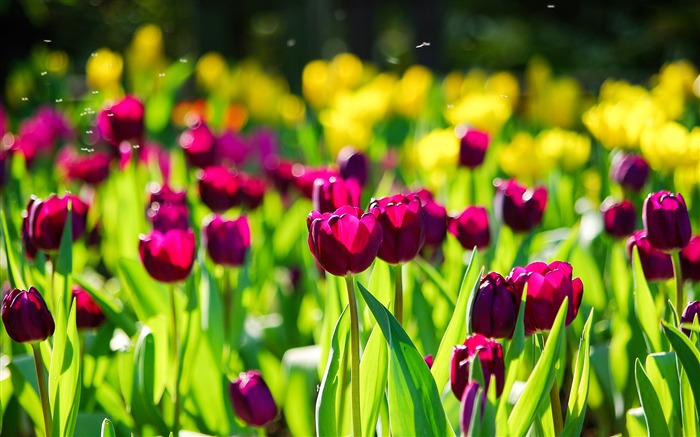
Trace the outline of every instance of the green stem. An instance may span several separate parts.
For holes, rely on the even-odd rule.
[[[224,318],[223,322],[224,326],[224,354],[225,364],[224,368],[227,370],[230,362],[232,348],[231,323],[232,288],[229,278],[229,273],[226,267],[222,267],[223,272],[222,277],[222,289],[224,304]]]
[[[177,320],[177,312],[175,298],[176,288],[174,284],[170,290],[170,296],[171,318],[172,325],[171,334],[171,352],[172,362],[175,367],[175,377],[173,399],[174,406],[173,425],[173,435],[178,437],[179,431],[180,400],[178,370],[180,366],[179,361],[180,356],[179,349],[179,340]]]
[[[350,351],[351,365],[351,386],[352,432],[353,436],[362,436],[360,405],[360,354],[359,331],[359,320],[357,304],[354,288],[354,282],[352,273],[348,273],[345,278],[347,287],[349,307],[350,309],[351,347]]]
[[[683,280],[681,270],[680,257],[679,252],[680,251],[676,250],[671,253],[674,274],[675,288],[676,293],[675,299],[676,311],[680,314],[685,306],[685,302],[683,286]]]
[[[555,433],[556,437],[557,436],[561,435],[563,428],[563,420],[558,385],[555,376],[550,392],[550,402],[552,410],[553,421]]]
[[[468,171],[470,180],[469,182],[470,190],[470,195],[469,199],[471,205],[477,205],[477,201],[476,196],[477,196],[476,183],[477,180],[475,171],[477,170],[475,169],[470,169],[466,171]]]
[[[40,347],[38,343],[32,343],[31,346],[33,351],[35,367],[36,371],[44,420],[45,434],[47,437],[51,436],[52,428],[52,420],[49,402],[47,383],[44,371],[43,363],[40,350]]]
[[[403,287],[402,268],[402,264],[398,264],[393,266],[395,284],[394,307],[394,314],[399,324],[403,324]]]

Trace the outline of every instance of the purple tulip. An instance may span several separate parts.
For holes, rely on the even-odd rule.
[[[344,276],[349,273],[358,273],[364,271],[371,265],[377,254],[382,238],[382,229],[376,217],[370,213],[363,213],[360,208],[349,206],[344,206],[331,213],[321,213],[313,210],[307,217],[307,228],[309,232],[308,243],[311,252],[318,263],[325,271],[337,276]]]
[[[482,280],[474,300],[471,323],[472,331],[492,338],[510,338],[514,330],[517,317],[518,300],[512,285],[498,273],[490,272]]]
[[[312,199],[313,209],[322,213],[334,211],[342,206],[348,205],[350,206],[359,207],[361,191],[360,185],[354,179],[348,180],[338,177],[331,177],[328,179],[316,179],[313,186]]]
[[[183,148],[187,159],[190,164],[198,168],[202,169],[216,165],[217,159],[217,154],[216,145],[217,139],[205,122],[200,122],[192,127],[184,131],[180,136],[178,140],[179,145]]]
[[[645,276],[648,281],[660,281],[673,278],[674,277],[672,261],[670,255],[655,248],[648,239],[644,230],[636,230],[627,240],[627,250],[631,260],[633,253],[633,246],[637,247],[643,271]]]
[[[495,184],[497,189],[494,201],[494,209],[498,218],[515,232],[528,232],[541,222],[547,202],[547,190],[543,187],[538,187],[534,189],[530,189],[517,183],[515,179],[511,179],[506,181],[496,180]]]
[[[195,255],[195,236],[191,229],[185,230],[173,229],[163,233],[156,230],[147,235],[141,235],[139,243],[139,254],[142,262],[149,275],[160,282],[171,283],[181,281],[187,278],[192,268]]]
[[[147,212],[147,216],[153,225],[153,229],[161,232],[165,232],[171,229],[176,229],[187,230],[189,227],[189,214],[186,206],[175,204],[165,204],[161,205],[153,202]]]
[[[270,391],[258,370],[251,370],[240,374],[238,379],[229,385],[229,390],[235,412],[245,423],[251,426],[262,427],[274,420],[278,413],[277,407]]]
[[[684,200],[681,194],[674,194],[668,191],[659,191],[648,195],[643,204],[642,218],[645,232],[650,243],[659,250],[670,252],[683,249],[689,242],[691,235],[691,226],[688,211]]]
[[[425,362],[429,369],[432,369],[432,367],[434,363],[434,359],[432,354],[430,354],[423,357]]]
[[[29,261],[34,261],[38,252],[38,250],[34,245],[31,239],[30,235],[29,214],[35,201],[39,200],[37,197],[32,195],[29,200],[26,209],[22,213],[23,220],[22,225],[22,230],[21,235],[25,256]]]
[[[124,141],[130,142],[134,145],[139,145],[143,143],[144,137],[144,113],[145,109],[143,104],[138,98],[128,95],[115,104],[102,110],[98,115],[97,122],[97,126],[102,136],[112,145],[118,147]]]
[[[273,183],[276,189],[279,193],[285,195],[288,191],[290,186],[294,186],[296,177],[295,174],[301,174],[303,171],[303,165],[280,159],[280,157],[275,155],[268,157],[264,164],[265,172],[267,176]],[[295,166],[299,170],[295,172]]]
[[[367,183],[369,171],[369,160],[365,154],[356,150],[350,146],[346,146],[338,153],[336,161],[341,177],[346,180],[353,179],[362,187]]]
[[[700,322],[700,301],[696,300],[688,303],[683,312],[680,319],[681,327],[683,323],[692,325],[696,317],[697,317]],[[683,333],[690,338],[691,331],[685,328],[682,328]]]
[[[497,396],[501,396],[505,380],[505,367],[503,357],[503,350],[501,344],[495,341],[488,339],[480,334],[475,334],[466,338],[464,344],[455,346],[452,351],[450,380],[452,391],[458,399],[461,399],[469,381],[470,363],[477,357],[479,358],[486,390],[487,392],[492,375],[495,375]]]
[[[69,180],[77,180],[92,185],[96,186],[102,183],[109,175],[109,170],[111,159],[111,154],[104,152],[95,152],[83,155],[78,154],[73,147],[64,147],[56,158],[56,164],[63,172]]]
[[[241,204],[252,210],[256,209],[262,204],[266,190],[266,186],[264,180],[241,173],[238,178],[239,184],[239,195]]]
[[[488,133],[473,129],[468,129],[460,140],[459,161],[460,166],[468,167],[472,169],[478,167],[483,163],[490,140]]]
[[[30,287],[28,291],[15,289],[4,295],[2,301],[1,314],[4,326],[10,338],[17,342],[24,343],[33,343],[42,341],[53,335],[55,328],[54,320],[41,295],[35,287]]]
[[[240,203],[239,188],[237,173],[222,166],[213,166],[203,170],[198,177],[199,181],[199,189],[200,197],[204,204],[210,208],[213,212],[223,212]]]
[[[230,165],[234,165],[239,166],[245,162],[247,157],[252,151],[250,146],[238,133],[228,130],[218,137],[215,146],[217,154],[220,160]]]
[[[161,186],[157,183],[151,183],[149,186],[150,197],[149,202],[150,205],[156,203],[160,205],[179,205],[185,207],[187,206],[187,195],[186,191],[175,191],[166,183]]]
[[[470,381],[465,389],[461,399],[460,418],[460,428],[463,436],[471,435],[470,430],[475,409],[478,408],[480,417],[483,417],[484,407],[486,403],[486,392],[484,391],[479,392],[480,387],[477,381]],[[480,392],[482,396],[478,396]]]
[[[614,238],[625,238],[634,232],[636,225],[636,211],[633,203],[625,198],[621,203],[617,203],[609,197],[601,206],[605,231]]]
[[[314,183],[317,179],[328,180],[333,177],[338,178],[340,177],[337,171],[326,168],[313,168],[297,165],[293,165],[292,170],[292,174],[294,178],[293,182],[295,186],[303,196],[309,199],[312,199]]]
[[[650,173],[650,169],[648,163],[640,156],[635,154],[619,153],[613,157],[610,169],[610,176],[611,180],[619,184],[626,189],[633,192],[638,192],[642,189],[648,178]]]
[[[84,232],[86,224],[88,205],[75,195],[66,195],[62,197],[51,195],[45,200],[37,199],[30,203],[31,208],[28,212],[28,232],[31,243],[35,248],[49,253],[57,251],[59,247],[68,213],[68,203],[71,202],[72,212],[71,228],[73,241],[77,240]]]
[[[524,322],[526,335],[542,331],[547,331],[551,329],[559,309],[565,298],[568,297],[568,305],[565,323],[567,327],[577,315],[581,303],[583,292],[583,285],[580,278],[573,278],[571,264],[564,262],[556,261],[549,264],[542,262],[534,262],[524,267],[515,267],[507,278],[511,284],[517,296],[517,302],[519,302],[526,284],[528,288]]]
[[[94,301],[88,292],[78,286],[74,286],[72,290],[72,294],[75,300],[76,310],[76,324],[78,329],[88,329],[99,328],[105,320],[105,316],[99,306]]]
[[[422,189],[412,193],[418,196],[421,201],[423,210],[424,230],[424,247],[432,247],[436,248],[441,246],[446,237],[448,220],[445,207],[434,201],[432,193],[426,189]]]
[[[471,250],[475,247],[481,250],[487,248],[490,243],[490,234],[488,213],[485,208],[478,206],[468,206],[458,217],[448,217],[448,231],[459,240],[460,244],[467,250]]]
[[[240,266],[244,263],[248,249],[250,248],[250,231],[248,221],[246,216],[242,216],[235,220],[227,220],[218,215],[213,215],[203,227],[203,242],[211,259],[217,264],[229,266]]]
[[[694,282],[700,282],[700,235],[692,236],[688,244],[684,249],[680,251],[680,257],[681,269],[684,280]]]
[[[368,211],[377,217],[382,229],[383,239],[376,256],[390,264],[397,264],[410,261],[419,253],[424,243],[424,232],[423,213],[420,199],[416,194],[409,195],[397,194],[392,196],[371,200]]]

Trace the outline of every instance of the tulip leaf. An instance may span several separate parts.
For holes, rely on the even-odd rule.
[[[681,421],[680,384],[676,363],[677,361],[675,352],[664,352],[651,354],[646,357],[645,366],[647,375],[653,386],[659,399],[666,422],[673,435],[680,435],[681,431],[680,427]]]
[[[282,402],[283,412],[291,435],[313,435],[315,430],[314,413],[312,403],[307,401],[316,399],[317,375],[317,364],[320,353],[320,346],[309,346],[289,349],[282,358],[283,378],[286,382],[286,387]]]
[[[592,309],[584,326],[574,367],[573,375],[566,414],[565,426],[562,432],[563,436],[580,436],[585,418],[590,384],[590,333],[593,317],[593,310]]]
[[[109,419],[104,419],[102,423],[101,432],[101,437],[116,437],[116,433],[114,427]]]
[[[448,292],[448,288],[447,284],[438,271],[433,266],[420,256],[417,256],[413,261],[426,275],[429,280],[434,283],[438,290],[441,296],[451,305],[456,305],[452,297]]]
[[[644,411],[644,416],[649,434],[653,436],[670,436],[669,430],[666,424],[661,404],[652,384],[647,375],[639,359],[637,359],[635,365],[635,377],[639,396],[642,407]]]
[[[470,297],[478,287],[481,276],[481,266],[478,251],[472,251],[472,256],[463,278],[453,313],[438,348],[431,371],[439,391],[442,392],[449,379],[449,367],[452,350],[455,345],[463,343],[467,334],[467,308]]]
[[[125,258],[121,258],[118,263],[118,276],[129,298],[139,320],[144,321],[160,314],[169,314],[169,309],[168,305],[169,299],[168,290],[160,283],[151,278],[139,261]]]
[[[77,276],[72,279],[85,290],[98,305],[107,318],[115,325],[123,330],[130,337],[136,334],[137,330],[136,324],[129,314],[125,312],[122,304],[114,297],[107,292],[93,285],[85,277]]]
[[[324,376],[321,383],[315,409],[316,415],[316,432],[318,436],[329,436],[340,435],[339,423],[336,411],[337,398],[341,396],[344,389],[341,384],[342,375],[345,371],[341,358],[347,349],[347,344],[349,331],[347,306],[341,313],[335,325],[331,339],[331,345],[328,354],[328,358]]]
[[[647,344],[647,348],[649,352],[659,352],[663,350],[661,335],[658,325],[660,317],[656,310],[655,304],[648,286],[647,281],[644,275],[637,247],[635,245],[633,253],[633,266],[635,290],[634,296],[635,310],[640,325],[644,333]]]
[[[154,397],[155,399],[156,379],[155,372],[164,372],[164,369],[156,369],[156,350],[155,341],[153,335],[147,326],[143,326],[140,334],[134,349],[134,369],[131,407],[133,412],[138,412],[138,416],[135,417],[135,421],[145,423],[156,428],[160,434],[165,434],[167,427],[165,423],[153,402]]]
[[[685,369],[680,368],[680,372],[681,374],[680,385],[682,424],[683,430],[683,435],[697,435],[698,431],[698,422],[696,414],[696,402],[694,398],[691,384]]]
[[[423,358],[397,320],[363,285],[358,282],[359,290],[382,331],[389,349],[389,360],[387,386],[390,422],[392,435],[435,435],[446,436],[454,434],[446,417],[435,382]]]
[[[652,436],[648,433],[644,415],[644,411],[642,407],[632,409],[628,410],[626,416],[626,425],[627,435],[632,436],[642,436],[647,435]]]
[[[67,324],[62,327],[57,325],[54,340],[54,344],[49,372],[49,397],[53,420],[52,436],[73,436],[76,422],[81,391],[80,374],[80,347],[76,321],[76,306],[73,305],[68,315]]]
[[[544,349],[532,372],[529,376],[528,380],[508,419],[508,430],[510,435],[517,436],[524,436],[535,419],[541,402],[548,399],[548,394],[554,381],[556,360],[563,345],[565,336],[564,326],[568,305],[568,298],[565,298],[557,314]]]
[[[12,242],[9,230],[9,225],[11,224],[5,214],[4,207],[0,212],[0,220],[2,225],[3,243],[5,251],[7,266],[7,270],[11,286],[15,288],[26,290],[27,288],[24,282],[16,259],[14,250],[12,250]]]
[[[69,207],[64,226],[57,256],[55,268],[56,272],[65,276],[72,274],[72,209]],[[67,293],[68,291],[63,291]]]
[[[364,351],[360,365],[360,400],[362,419],[362,425],[363,435],[374,435],[379,413],[380,406],[384,399],[387,381],[387,347],[383,339],[379,326],[375,326],[371,333]]]
[[[8,365],[10,373],[10,381],[4,380],[0,380],[0,384],[2,391],[9,390],[16,396],[18,402],[30,418],[34,425],[34,429],[38,437],[43,437],[45,435],[41,401],[37,390],[32,383],[36,384],[36,377],[34,372],[33,380],[29,379],[28,374],[26,378],[20,368],[21,364],[27,364],[29,375],[34,367],[31,356],[25,355],[15,355]]]
[[[695,376],[700,374],[700,353],[694,344],[680,331],[677,328],[662,321],[662,328],[671,345],[676,352],[679,360],[686,374]],[[700,385],[695,383],[690,383],[695,402],[696,414],[700,417],[700,412],[698,409],[698,404],[700,401]],[[686,417],[689,414],[685,413]]]

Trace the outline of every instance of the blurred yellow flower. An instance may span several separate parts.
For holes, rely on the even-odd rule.
[[[677,61],[665,64],[661,69],[656,79],[659,86],[676,87],[682,90],[685,94],[689,96],[693,94],[693,85],[698,75],[698,71],[692,63],[686,60]]]
[[[572,171],[581,167],[587,163],[590,157],[591,146],[591,142],[588,136],[572,131],[565,130],[558,128],[553,128],[542,132],[536,136],[537,148],[545,158],[546,162],[552,160],[559,163],[564,171]]]
[[[282,95],[287,94],[287,85],[285,80],[279,77],[270,76],[265,74],[259,74],[251,78],[249,86],[245,87],[247,91],[245,103],[247,104],[251,118],[263,121],[270,122],[276,121],[279,114],[278,109],[278,102]]]
[[[461,96],[461,89],[464,78],[461,72],[454,71],[447,74],[443,80],[442,84],[442,88],[445,101],[449,104],[451,104],[458,100]]]
[[[501,168],[504,172],[510,176],[525,180],[534,181],[543,177],[556,165],[556,158],[547,153],[543,149],[542,144],[536,141],[529,133],[523,132],[518,132],[513,137],[510,143],[502,146],[498,151],[498,161]]]
[[[130,47],[128,51],[129,60],[135,63],[140,69],[144,66],[154,66],[161,62],[163,57],[163,37],[161,29],[157,25],[149,24],[140,27],[135,33]]]
[[[319,120],[323,128],[325,143],[330,155],[335,156],[344,147],[348,145],[354,146],[357,150],[364,151],[367,147],[371,138],[371,129],[363,122],[347,113],[337,110],[328,108],[322,111],[319,116]]]
[[[404,72],[403,76],[396,85],[394,92],[394,107],[397,113],[409,118],[416,118],[423,112],[427,99],[427,97],[433,82],[433,74],[428,68],[419,65],[415,65],[410,67]]]
[[[86,75],[88,86],[98,89],[104,89],[118,86],[120,82],[123,69],[123,61],[120,55],[106,48],[101,48],[90,56],[87,62],[86,69]]]
[[[488,79],[488,75],[484,70],[477,68],[473,68],[467,72],[462,83],[461,90],[461,96],[464,96],[476,93],[480,94],[484,92],[485,85]]]
[[[201,56],[198,61],[195,70],[197,83],[201,86],[208,92],[215,92],[222,82],[224,82],[228,73],[228,67],[226,61],[221,54],[214,52],[210,52]]]
[[[52,51],[48,53],[46,60],[46,66],[48,71],[54,74],[65,74],[69,64],[69,58],[66,52],[62,51]]]
[[[279,105],[278,109],[283,122],[288,126],[292,127],[297,125],[304,121],[306,114],[306,109],[304,101],[299,97],[292,94],[286,94],[281,97],[279,101]]]
[[[614,148],[635,149],[639,147],[640,135],[645,128],[662,123],[665,119],[664,113],[646,93],[638,99],[627,99],[617,102],[604,101],[586,111],[582,118],[584,124],[595,138],[599,140],[607,148]]]
[[[477,129],[486,130],[493,138],[498,134],[501,128],[511,115],[512,109],[506,98],[492,94],[478,94],[474,93],[465,96],[452,107],[448,107],[444,112],[445,118],[453,125],[467,124]]]
[[[430,132],[418,140],[413,147],[414,153],[409,157],[411,162],[419,169],[423,172],[427,179],[426,181],[430,189],[437,189],[444,183],[448,175],[452,173],[457,166],[459,150],[459,140],[452,129],[437,129]]]
[[[670,121],[657,126],[653,126],[645,129],[641,136],[640,147],[643,154],[653,169],[665,172],[672,171],[679,167],[694,166],[700,159],[700,128],[695,128],[690,132],[683,126],[676,122]]]
[[[520,94],[520,87],[517,79],[511,72],[497,72],[489,77],[485,85],[485,90],[487,94],[493,94],[505,98],[511,109],[515,109],[518,105]]]
[[[355,89],[360,83],[363,77],[363,65],[361,60],[355,55],[348,53],[341,53],[334,57],[330,64],[330,70],[332,77],[332,84],[334,88],[345,89]]]
[[[578,81],[570,77],[562,77],[537,85],[537,91],[530,90],[525,111],[529,119],[537,125],[552,126],[563,128],[572,128],[580,120],[582,101],[582,90]]]
[[[302,87],[303,95],[307,102],[315,109],[319,109],[325,106],[330,100],[330,87],[329,83],[330,69],[328,63],[323,60],[316,60],[307,64],[304,68],[302,74]]]

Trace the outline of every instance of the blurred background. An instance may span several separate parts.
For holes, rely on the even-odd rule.
[[[596,88],[604,78],[613,77],[644,81],[665,62],[685,58],[697,64],[700,59],[700,2],[695,1],[595,0],[582,1],[452,0],[237,0],[233,1],[191,0],[0,0],[0,27],[4,32],[0,80],[4,85],[13,70],[39,49],[67,52],[71,70],[79,75],[91,54],[101,46],[120,52],[127,48],[136,30],[144,24],[153,23],[161,26],[166,55],[172,59],[188,56],[193,58],[210,51],[216,51],[232,62],[250,57],[257,58],[267,71],[287,77],[291,92],[300,92],[302,68],[310,61],[349,51],[385,70],[402,72],[413,63],[424,64],[439,73],[475,67],[522,72],[528,61],[537,55],[547,59],[556,73],[576,75],[586,87]]]

